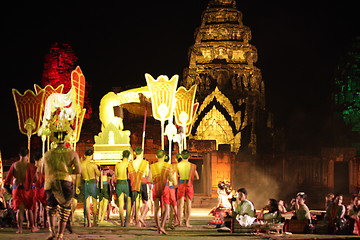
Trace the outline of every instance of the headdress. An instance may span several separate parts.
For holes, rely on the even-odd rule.
[[[50,140],[57,142],[68,142],[73,135],[73,131],[72,127],[73,121],[76,115],[75,104],[73,100],[74,92],[72,89],[66,94],[62,94],[56,93],[51,94],[46,101],[45,105],[45,109],[43,119],[43,123],[39,131],[40,135],[46,134],[51,135],[52,139]]]

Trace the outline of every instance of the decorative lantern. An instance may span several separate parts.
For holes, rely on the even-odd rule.
[[[161,122],[161,145],[164,150],[164,126],[165,120],[169,119],[172,115],[175,107],[174,101],[176,89],[178,81],[178,75],[174,75],[169,81],[168,76],[164,75],[159,76],[156,80],[149,74],[145,74],[146,81],[151,94],[152,110],[153,117]]]
[[[76,69],[71,72],[71,83],[72,87],[75,91],[76,95],[75,97],[76,111],[76,116],[74,122],[74,129],[73,134],[70,140],[74,150],[76,150],[76,144],[79,140],[84,117],[87,110],[83,108],[85,95],[85,77],[81,70],[82,69],[78,66],[77,65]]]
[[[19,129],[21,133],[27,135],[28,139],[28,148],[30,152],[30,145],[31,135],[36,134],[40,126],[41,115],[43,111],[43,104],[45,93],[43,89],[37,94],[30,90],[26,90],[24,94],[19,93],[16,89],[12,89],[12,93],[13,95],[17,113]]]
[[[189,90],[182,86],[178,88],[176,92],[176,96],[177,102],[176,100],[175,116],[175,120],[176,124],[183,127],[184,133],[185,134],[188,126],[192,125],[194,110],[194,103],[197,85],[193,85]],[[183,149],[186,149],[186,135],[185,135],[183,140]]]

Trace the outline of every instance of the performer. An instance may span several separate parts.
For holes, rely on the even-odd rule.
[[[106,166],[101,169],[101,183],[99,197],[99,202],[100,200],[99,207],[99,223],[103,222],[105,217],[105,214],[108,212],[109,202],[111,199],[110,190],[110,186],[114,185],[113,184],[112,175],[113,177],[114,173],[108,166]]]
[[[127,227],[126,226],[130,220],[131,202],[130,189],[129,185],[128,170],[130,151],[128,150],[124,150],[122,156],[123,156],[122,161],[118,163],[115,165],[116,187],[116,195],[118,199],[118,201],[120,220],[121,226]],[[126,216],[124,220],[124,217],[124,203],[126,207]]]
[[[12,184],[12,195],[13,199],[12,202],[13,208],[16,212],[17,225],[18,229],[16,233],[22,233],[22,229],[24,213],[25,210],[28,210],[28,215],[31,229],[30,232],[35,232],[39,230],[34,224],[33,205],[34,207],[33,198],[33,191],[31,188],[33,183],[35,179],[35,175],[36,169],[34,164],[30,163],[28,158],[29,150],[26,148],[20,148],[19,155],[20,159],[12,164],[5,179],[4,185],[7,190],[11,193],[10,184]]]
[[[146,176],[148,176],[149,172],[149,164],[147,160],[143,159],[143,152],[142,148],[138,146],[135,149],[136,158],[130,162],[128,168],[130,181],[131,185],[133,204],[135,214],[135,218],[136,226],[141,227],[141,223],[144,227],[146,225],[144,221],[140,215],[140,200],[141,200],[145,208],[147,208],[148,195],[147,192],[147,180]],[[142,209],[144,212],[147,209]]]
[[[168,217],[169,213],[169,206],[170,202],[169,197],[169,191],[168,180],[175,182],[170,173],[171,171],[171,165],[165,162],[164,163],[165,155],[165,151],[159,148],[156,153],[156,157],[158,161],[150,165],[150,171],[151,177],[153,184],[153,188],[152,192],[154,203],[154,216],[158,234],[162,233],[167,235],[168,234],[165,230],[165,223]],[[161,223],[159,217],[159,211],[162,207],[163,211],[161,213]]]
[[[78,174],[72,174],[71,176],[72,178],[74,195],[71,201],[71,212],[70,216],[66,225],[66,229],[71,233],[73,233],[72,224],[73,222],[74,224],[74,215],[78,202],[78,200],[80,192],[80,188],[79,188],[81,181],[81,176]]]
[[[224,217],[231,215],[232,206],[230,200],[231,198],[232,200],[231,188],[230,184],[229,184],[225,181],[220,181],[218,184],[218,203],[216,207],[211,210],[210,215],[211,213],[214,217],[210,223],[208,224],[213,225],[217,225],[215,226],[219,228],[224,226]]]
[[[178,180],[177,182],[178,177],[177,172],[178,156],[177,156],[174,162],[175,163],[171,163],[171,170],[172,178],[176,182],[169,181],[169,187],[170,213],[169,224],[169,228],[173,229],[180,224],[178,213],[177,200],[177,188]],[[169,157],[168,160],[169,162]]]
[[[87,227],[91,227],[90,201],[91,198],[93,206],[93,221],[95,227],[97,224],[97,201],[98,193],[97,184],[97,180],[100,175],[100,171],[98,166],[95,162],[91,162],[93,154],[93,149],[86,149],[85,154],[84,152],[85,158],[81,163],[81,176],[84,183],[84,216],[87,220]]]
[[[34,214],[35,224],[36,226],[38,217],[39,217],[39,220],[41,228],[44,228],[46,224],[46,204],[47,206],[46,197],[46,193],[44,188],[45,176],[42,172],[43,165],[42,154],[38,152],[34,154],[35,165],[36,167],[36,172],[35,193],[35,210]]]
[[[47,213],[49,220],[49,228],[51,233],[48,239],[53,239],[62,240],[67,221],[71,213],[71,204],[73,196],[74,196],[73,185],[71,174],[78,174],[81,172],[81,168],[78,154],[74,151],[64,146],[64,140],[67,133],[65,132],[54,132],[55,141],[58,141],[57,147],[48,151],[44,156],[45,187],[47,198]],[[59,212],[58,234],[55,233],[55,228],[56,212]]]
[[[192,227],[189,222],[190,221],[190,217],[192,205],[192,201],[194,193],[193,182],[194,179],[198,180],[199,176],[195,164],[189,162],[188,160],[190,156],[190,152],[187,150],[183,150],[181,154],[182,158],[181,162],[177,164],[178,168],[178,172],[180,180],[179,181],[177,196],[178,202],[178,209],[179,215],[180,225],[182,225],[183,212],[184,208],[184,201],[186,201],[185,210],[185,221],[186,227]]]

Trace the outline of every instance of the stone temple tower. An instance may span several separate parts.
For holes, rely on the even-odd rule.
[[[265,90],[260,69],[255,66],[258,57],[256,48],[248,42],[251,40],[251,31],[249,27],[242,25],[242,13],[236,9],[236,0],[211,0],[202,15],[201,24],[195,34],[195,42],[189,51],[189,67],[184,70],[183,84],[187,89],[194,84],[198,85],[196,98],[200,105],[194,123],[190,138],[198,140],[216,140],[218,144],[230,144],[231,151],[236,153],[242,149],[247,149],[253,154],[257,153],[257,140],[260,121],[262,121],[265,108]],[[268,121],[265,116],[265,126]]]

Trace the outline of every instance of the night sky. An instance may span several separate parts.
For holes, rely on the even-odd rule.
[[[13,87],[22,93],[27,89],[33,89],[33,83],[40,84],[45,54],[54,42],[68,43],[74,50],[87,81],[92,87],[90,94],[94,109],[98,107],[100,99],[114,86],[127,87],[146,85],[144,74],[149,73],[155,77],[161,74],[170,75],[179,74],[181,80],[183,70],[188,64],[187,56],[189,47],[194,43],[194,33],[196,28],[200,26],[202,13],[206,8],[208,0],[185,0],[181,1],[123,1],[111,2],[103,1],[75,7],[72,3],[60,2],[56,5],[41,6],[29,1],[25,5],[15,2],[2,9],[1,46],[2,57],[1,94],[2,137],[0,143],[0,148],[5,158],[15,155],[20,143],[26,141],[26,136],[21,134],[18,129],[15,107],[11,91]],[[327,116],[330,104],[329,91],[335,68],[349,41],[354,37],[360,35],[360,22],[354,1],[341,1],[331,2],[322,0],[314,1],[271,1],[237,0],[237,7],[243,14],[243,23],[252,30],[252,40],[249,42],[257,48],[259,58],[256,66],[261,69],[266,88],[267,109],[274,113],[277,127],[299,127],[303,129],[303,138],[317,139],[321,127]]]

